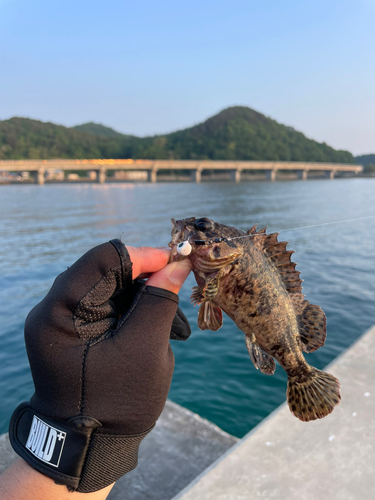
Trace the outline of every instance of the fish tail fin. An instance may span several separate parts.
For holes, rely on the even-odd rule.
[[[340,401],[340,383],[335,377],[327,373],[310,366],[310,371],[297,376],[289,377],[288,382],[287,395],[287,399],[290,411],[298,418],[305,422],[322,418],[332,412],[334,408]]]

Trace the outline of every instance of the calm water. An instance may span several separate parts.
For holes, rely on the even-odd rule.
[[[163,246],[170,240],[170,217],[208,216],[222,223],[234,225],[246,230],[256,222],[275,231],[345,219],[375,215],[375,179],[343,179],[334,181],[318,180],[234,185],[230,183],[133,185],[129,184],[95,185],[5,186],[0,188],[0,399],[0,432],[6,432],[11,412],[17,404],[31,396],[33,387],[23,341],[23,323],[28,312],[47,292],[54,278],[90,247],[121,235],[124,241],[133,245]],[[286,378],[280,366],[272,377],[261,374],[254,369],[246,350],[243,333],[225,316],[223,328],[217,332],[201,332],[196,325],[197,309],[192,307],[189,299],[194,280],[189,278],[180,295],[180,304],[191,322],[193,334],[187,343],[173,343],[176,365],[170,396],[172,400],[198,413],[234,435],[242,436],[285,400]],[[329,318],[327,344],[314,354],[307,355],[307,360],[319,368],[323,367],[354,342],[356,338],[375,322],[375,218],[353,222],[281,233],[282,238],[291,242],[288,248],[296,250],[294,257],[304,280],[304,291],[308,300],[321,306]]]

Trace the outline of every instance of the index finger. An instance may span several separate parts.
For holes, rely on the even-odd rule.
[[[132,280],[136,279],[140,274],[147,273],[153,273],[163,268],[168,264],[171,250],[167,248],[139,247],[126,246],[131,261],[133,265],[132,270]]]

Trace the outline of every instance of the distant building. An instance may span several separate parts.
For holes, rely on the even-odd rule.
[[[67,175],[67,179],[71,181],[76,181],[80,179],[79,175],[75,173],[71,173]]]
[[[5,183],[10,181],[13,180],[13,177],[9,172],[5,171],[0,171],[0,183]]]
[[[64,179],[64,171],[59,169],[47,169],[45,173],[45,179],[48,181],[52,181],[54,180],[59,181],[63,181]]]
[[[117,180],[147,180],[148,176],[147,172],[145,171],[129,171],[119,170],[114,172],[113,178]]]
[[[87,174],[89,179],[95,181],[97,178],[97,172],[94,170],[90,171],[88,171]]]

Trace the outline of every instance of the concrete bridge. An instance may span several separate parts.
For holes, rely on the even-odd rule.
[[[324,172],[324,176],[332,180],[337,172],[352,172],[355,176],[363,170],[363,166],[348,164],[326,163],[255,161],[231,161],[155,160],[109,159],[80,159],[75,160],[57,159],[49,160],[0,160],[0,171],[17,172],[25,171],[32,172],[38,184],[44,184],[46,171],[50,169],[67,170],[76,170],[88,171],[95,170],[97,174],[97,182],[102,183],[106,181],[108,170],[139,171],[147,172],[148,182],[156,182],[158,171],[165,170],[181,171],[186,170],[190,172],[191,180],[197,183],[201,182],[203,170],[229,171],[233,182],[240,182],[243,171],[264,171],[266,180],[275,181],[279,170],[295,172],[298,179],[307,180],[309,172],[317,171]]]

